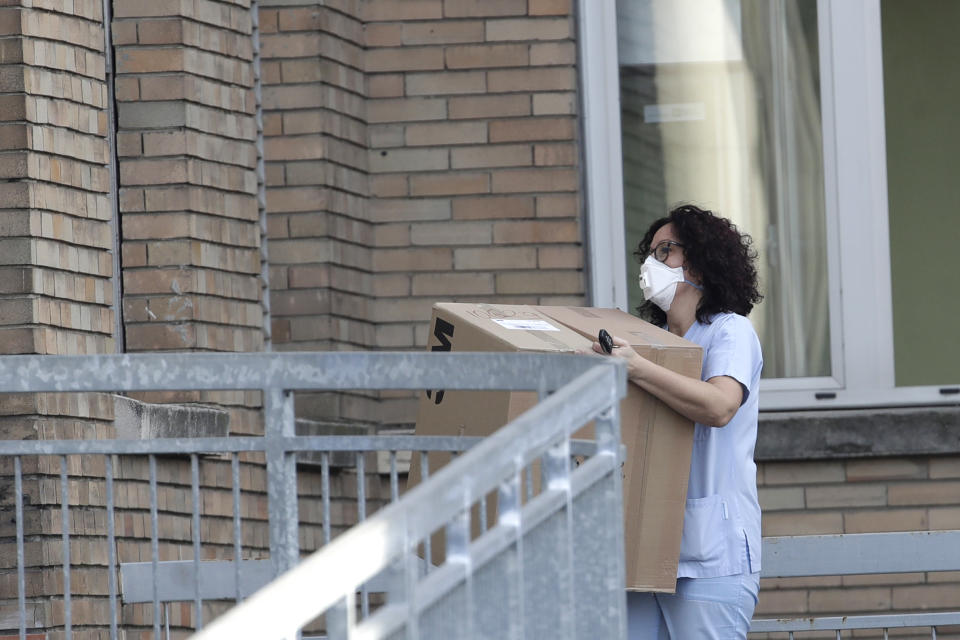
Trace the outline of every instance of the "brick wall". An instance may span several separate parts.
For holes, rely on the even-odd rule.
[[[796,462],[770,462],[759,465],[758,478],[764,536],[883,532],[898,531],[960,529],[960,457],[953,455],[900,458],[874,458]],[[960,576],[953,572],[888,575],[763,580],[756,614],[763,617],[815,615],[880,614],[901,611],[956,609],[960,600]],[[943,638],[948,629],[940,629],[937,636]]]
[[[575,23],[570,0],[428,0],[415,2],[367,1],[366,23],[370,188],[370,217],[374,234],[372,319],[376,324],[376,346],[385,349],[424,348],[431,305],[436,301],[463,300],[509,303],[583,304],[585,290],[580,222]],[[414,403],[403,395],[385,399],[379,418],[386,423],[413,421]]]
[[[4,251],[0,267],[0,351],[7,353],[76,354],[114,351],[113,231],[122,229],[127,350],[169,349],[256,350],[262,345],[258,277],[258,238],[249,10],[242,3],[198,2],[180,7],[180,3],[117,2],[115,29],[121,128],[119,138],[122,225],[112,218],[109,172],[108,111],[102,4],[99,0],[39,1],[0,8],[0,98],[3,102],[0,159],[4,213],[0,236]],[[24,458],[24,487],[29,623],[58,638],[64,626],[58,459]],[[106,534],[102,461],[72,456],[68,462],[71,507],[73,623],[76,637],[98,637],[106,620]],[[113,437],[113,403],[109,396],[36,394],[5,397],[2,421],[6,437],[53,439]],[[121,560],[129,560],[129,549],[149,549],[149,532],[143,529],[145,502],[142,486],[128,492],[127,476],[142,477],[147,467],[141,459],[135,470],[118,468],[117,502]],[[257,394],[163,396],[233,405],[231,427],[240,434],[260,430]],[[164,493],[161,546],[164,559],[184,556],[182,522],[176,519],[180,499],[167,501]],[[5,599],[16,591],[10,556],[15,550],[8,537],[3,543]],[[9,514],[13,504],[11,460],[3,460],[2,507]],[[262,486],[262,469],[253,464],[249,477]],[[218,541],[205,531],[205,546]],[[181,524],[167,531],[171,518]]]

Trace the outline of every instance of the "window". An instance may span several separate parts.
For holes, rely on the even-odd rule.
[[[750,315],[763,342],[765,358],[762,409],[928,404],[958,401],[960,343],[917,321],[919,312],[948,328],[960,309],[948,281],[960,268],[957,252],[960,218],[950,208],[958,196],[947,153],[955,146],[940,142],[959,133],[942,90],[958,84],[945,82],[935,60],[954,59],[960,47],[942,31],[960,22],[960,9],[947,0],[914,3],[840,2],[809,0],[619,0],[580,10],[588,211],[594,304],[633,309],[640,303],[633,250],[647,225],[680,201],[700,203],[729,217],[755,239],[766,300]],[[888,222],[887,160],[890,178]],[[916,120],[926,115],[918,135]],[[884,82],[888,114],[884,121]]]
[[[909,4],[886,0],[881,4],[886,135],[894,339],[895,380],[897,385],[946,385],[960,381],[960,341],[952,331],[960,317],[960,286],[956,285],[960,265],[957,256],[960,245],[960,184],[956,176],[957,166],[954,157],[960,141],[960,130],[956,118],[956,105],[960,99],[960,76],[954,61],[944,67],[943,61],[960,60],[960,44],[954,34],[960,22],[960,3],[948,0],[926,0]]]

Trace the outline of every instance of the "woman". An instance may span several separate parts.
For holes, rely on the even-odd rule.
[[[638,309],[651,322],[702,346],[704,353],[701,381],[682,376],[641,357],[622,339],[615,337],[611,356],[626,360],[629,379],[696,423],[676,594],[628,593],[628,627],[630,640],[695,640],[745,638],[758,595],[761,547],[760,518],[753,453],[757,434],[759,381],[762,365],[761,347],[747,315],[761,299],[750,236],[740,233],[730,221],[689,204],[677,208],[651,225],[635,255],[643,261],[640,280],[646,302]],[[603,354],[603,348],[596,342],[593,350]]]

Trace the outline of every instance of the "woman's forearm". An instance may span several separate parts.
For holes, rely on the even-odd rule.
[[[656,364],[636,354],[628,363],[628,375],[630,380],[659,399],[682,415],[704,425],[720,427],[726,425],[738,409],[742,398],[742,390],[736,381],[727,377],[714,378],[709,381],[702,381],[688,377]]]

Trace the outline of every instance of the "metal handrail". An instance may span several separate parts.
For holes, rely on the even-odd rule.
[[[553,391],[598,364],[598,357],[585,355],[525,353],[339,352],[274,353],[183,353],[57,356],[16,355],[0,357],[0,392],[49,392],[280,389],[287,391],[381,389],[401,390],[440,389],[463,389]]]
[[[955,553],[960,544],[960,531],[945,530],[941,531],[922,531],[770,537],[763,539],[763,578],[776,578],[859,575],[947,571],[960,571],[960,557]],[[841,631],[860,629],[887,629],[918,627],[930,627],[935,638],[935,627],[960,624],[960,611],[945,612],[896,613],[864,615],[783,617],[779,618],[753,618],[750,632],[786,632],[793,638],[793,632],[836,631],[838,639]]]
[[[763,539],[763,570],[760,576],[767,578],[830,576],[845,574],[879,574],[948,571],[960,571],[960,554],[955,553],[960,547],[960,531],[952,530],[920,531],[768,537]]]
[[[174,455],[232,453],[266,451],[266,444],[262,436],[232,436],[225,438],[206,437],[190,438],[158,438],[147,440],[0,440],[0,456],[43,455]],[[325,451],[334,452],[423,451],[460,453],[478,444],[484,438],[467,436],[361,435],[357,436],[281,436],[274,441],[290,452]],[[586,440],[571,440],[571,455],[592,455],[596,450],[595,442]]]
[[[755,619],[750,628],[751,633],[767,632],[771,633],[821,631],[837,631],[839,636],[840,631],[875,629],[894,629],[924,627],[936,628],[936,627],[960,624],[960,612],[928,612],[926,613],[912,613],[876,615],[815,617],[807,616],[799,618],[765,619]]]

